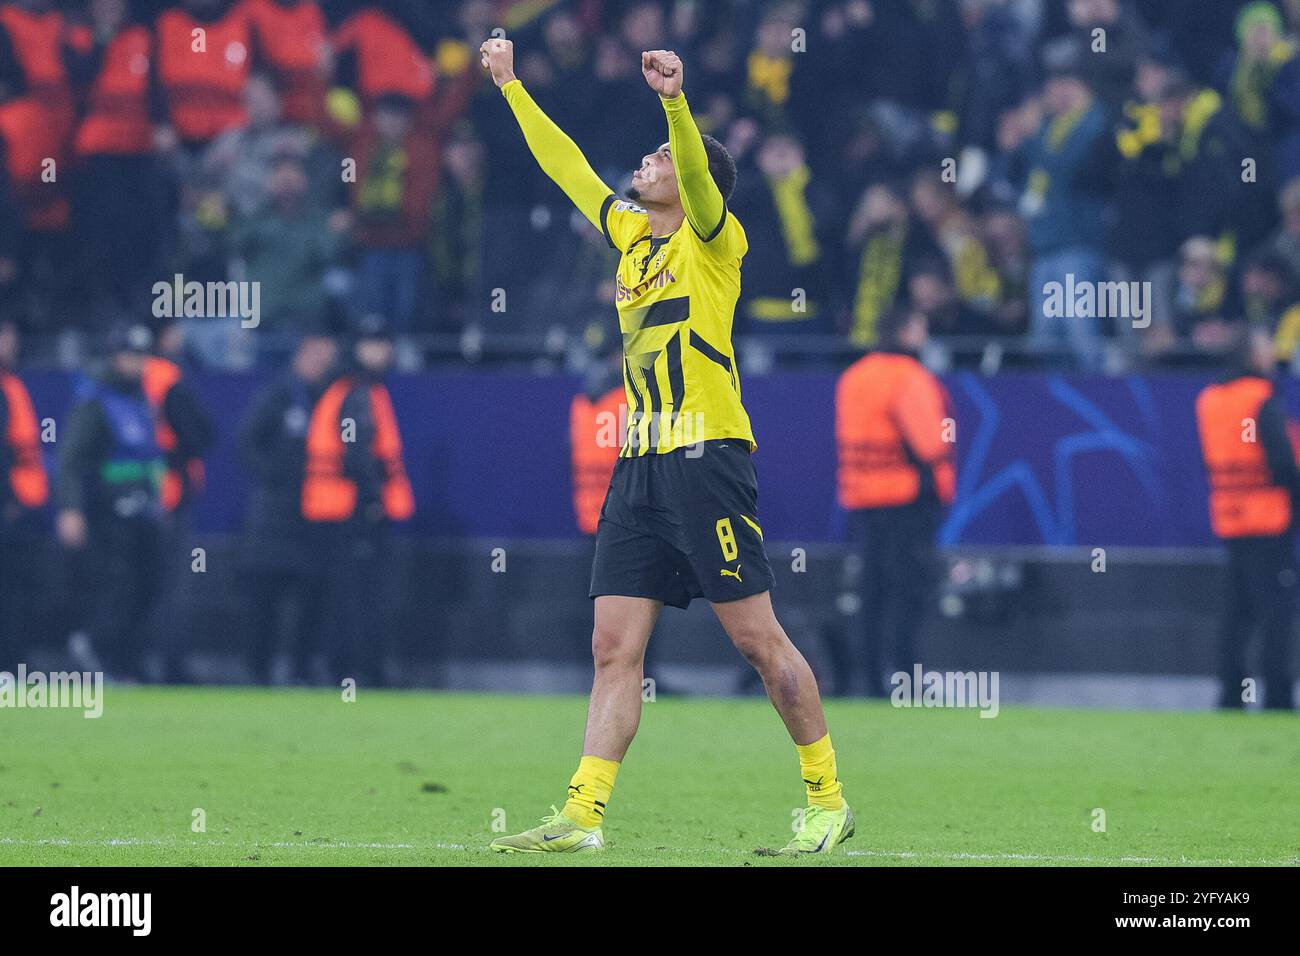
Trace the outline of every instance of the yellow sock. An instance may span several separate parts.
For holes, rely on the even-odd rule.
[[[838,779],[834,752],[829,733],[818,740],[806,745],[797,745],[802,777],[806,787],[809,805],[822,807],[831,810],[837,810],[843,807],[842,786]]]
[[[584,827],[591,828],[601,826],[605,808],[611,796],[620,763],[590,755],[583,755],[578,769],[571,779],[568,789],[569,795],[562,812],[565,816]]]

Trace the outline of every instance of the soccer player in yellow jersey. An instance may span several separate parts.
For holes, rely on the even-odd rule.
[[[593,646],[595,670],[581,761],[569,785],[566,805],[529,831],[493,840],[492,848],[504,852],[571,852],[603,849],[602,824],[618,770],[640,722],[645,647],[664,603],[685,608],[694,597],[706,597],[737,649],[757,670],[797,749],[808,801],[802,827],[783,851],[791,854],[828,852],[853,834],[854,816],[845,802],[815,678],[773,614],[769,591],[773,581],[757,513],[757,482],[750,456],[756,446],[743,404],[730,333],[748,238],[725,204],[736,182],[736,166],[722,144],[698,131],[682,91],[684,65],[672,51],[643,52],[642,75],[664,105],[669,141],[643,157],[624,201],[596,175],[576,145],[543,113],[513,72],[513,45],[505,39],[484,42],[480,57],[512,110],[535,159],[620,255],[615,302],[622,334],[628,413],[626,436],[600,516],[590,591],[595,607]],[[694,774],[709,780],[707,765]],[[711,781],[720,792],[728,781]]]

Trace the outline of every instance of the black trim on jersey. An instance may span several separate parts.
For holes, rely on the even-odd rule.
[[[661,237],[650,236],[650,248],[642,262],[640,272],[639,281],[644,281],[647,272],[651,261],[662,246],[668,242],[671,237],[671,233],[669,236]]]
[[[673,408],[671,423],[675,426],[684,398],[684,378],[682,364],[680,337],[675,333],[668,343],[665,349],[667,356],[666,361],[668,378],[670,385],[670,392]]]
[[[665,325],[681,322],[689,318],[689,295],[658,301],[647,307],[644,316],[644,320],[639,324],[639,329]]]
[[[645,408],[644,399],[641,392],[637,387],[630,363],[625,359],[625,367],[628,383],[633,393],[635,401],[635,407],[633,411],[635,415],[639,415],[643,413]]]
[[[690,345],[711,360],[725,369],[730,376],[732,372],[732,364],[730,359],[702,338],[692,329],[690,336]]]
[[[635,382],[630,363],[625,357],[624,363],[627,383],[633,394],[635,401],[635,408],[629,416],[628,433],[625,448],[629,450],[630,454],[638,433],[638,427],[644,411],[644,399]]]
[[[654,360],[649,367],[643,367],[643,374],[650,403],[650,413],[657,427],[657,418],[661,414],[663,405],[662,398],[654,368]],[[657,361],[658,352],[654,356]]]
[[[599,219],[602,232],[610,248],[618,250],[613,240],[608,227],[608,213],[611,206],[617,201],[617,197],[615,193],[611,192],[604,200],[601,207],[599,215]]]
[[[729,211],[726,203],[724,199],[724,207],[722,215],[716,227],[711,231],[707,237],[700,234],[692,222],[691,226],[692,230],[706,244],[716,238],[721,231],[725,223]]]

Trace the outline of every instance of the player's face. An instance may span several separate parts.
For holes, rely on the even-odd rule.
[[[666,143],[654,152],[643,157],[641,166],[634,172],[629,196],[642,204],[667,204],[676,201],[678,195],[676,178],[669,147]]]

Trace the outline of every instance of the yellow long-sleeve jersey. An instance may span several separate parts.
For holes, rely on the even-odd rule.
[[[735,306],[739,296],[741,262],[748,248],[746,234],[710,176],[706,150],[684,95],[662,100],[669,126],[669,145],[685,217],[684,226],[667,236],[653,236],[645,209],[618,198],[593,170],[577,146],[542,111],[517,79],[501,88],[539,165],[621,255],[617,271],[615,300],[622,336],[628,419],[622,457],[666,452],[711,439],[738,439],[756,447],[741,392],[732,339]]]

